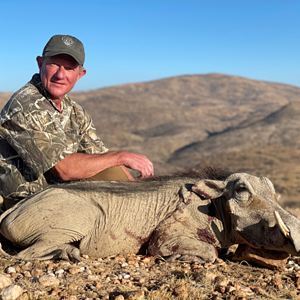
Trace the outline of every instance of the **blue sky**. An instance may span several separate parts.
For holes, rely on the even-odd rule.
[[[68,34],[76,36],[84,43],[86,54],[85,66],[87,73],[76,85],[74,91],[90,90],[119,84],[149,81],[179,75],[217,73],[240,76],[253,79],[284,83],[300,87],[300,1],[284,0],[152,0],[99,0],[95,1],[59,0],[22,0],[1,1],[0,8],[1,13],[0,24],[1,41],[0,56],[2,71],[0,75],[0,91],[15,91],[25,84],[37,70],[36,55],[41,55],[43,47],[53,34]]]

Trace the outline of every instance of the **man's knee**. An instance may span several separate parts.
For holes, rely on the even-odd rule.
[[[108,168],[87,179],[87,180],[96,181],[102,181],[100,180],[107,181],[128,181],[130,180],[126,173],[124,171],[120,166],[114,166],[109,168]]]

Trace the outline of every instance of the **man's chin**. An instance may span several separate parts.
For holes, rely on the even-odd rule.
[[[69,92],[64,90],[59,89],[61,90],[54,89],[50,89],[48,90],[47,90],[51,100],[61,100],[65,97],[64,96]]]

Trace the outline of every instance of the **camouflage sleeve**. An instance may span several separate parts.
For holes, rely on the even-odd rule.
[[[101,139],[100,139],[96,133],[96,130],[92,122],[92,120],[91,119],[88,125],[84,130],[84,135],[83,133],[82,138],[78,148],[78,153],[97,154],[108,152],[108,148],[106,148],[104,144]]]
[[[6,162],[0,159],[0,193],[2,197],[7,198],[16,198],[18,199],[25,198],[47,187],[47,183],[44,177],[41,174],[35,181],[26,181],[24,177],[17,168],[13,165]]]
[[[80,152],[89,153],[102,153],[108,151],[101,141],[94,137],[96,135],[91,122],[87,122],[86,128],[82,128],[73,122],[71,128],[67,129],[63,129],[59,119],[55,118],[47,111],[38,110],[34,112],[20,113],[15,114],[13,119],[8,120],[2,125],[5,129],[5,138],[9,143],[17,152],[23,160],[37,177],[50,169],[57,163],[68,155],[74,153]]]

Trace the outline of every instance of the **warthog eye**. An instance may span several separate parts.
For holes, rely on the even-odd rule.
[[[235,192],[238,193],[249,192],[248,188],[244,185],[237,185],[235,189]]]
[[[251,193],[246,185],[242,184],[235,186],[235,198],[241,201],[247,201],[251,199]]]

